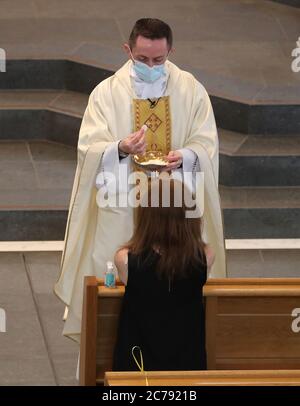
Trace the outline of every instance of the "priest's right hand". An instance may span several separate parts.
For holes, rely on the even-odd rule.
[[[145,131],[143,127],[140,130],[131,134],[127,137],[120,141],[119,146],[119,150],[125,153],[130,154],[141,154],[145,153],[146,149],[145,135]]]

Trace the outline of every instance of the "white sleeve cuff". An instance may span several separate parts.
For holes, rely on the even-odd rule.
[[[127,179],[126,177],[130,170],[131,164],[131,157],[129,154],[127,157],[120,160],[118,147],[119,141],[116,141],[107,146],[102,156],[100,164],[99,171],[96,177],[96,188],[98,189],[105,188],[102,190],[109,190],[114,192],[112,193],[116,193],[116,184],[118,184],[118,193],[122,193],[126,190],[127,186]],[[126,178],[124,181],[124,177]]]
[[[182,153],[183,161],[182,166],[183,172],[189,172],[200,171],[200,167],[198,158],[195,152],[188,148],[184,148],[177,150]]]

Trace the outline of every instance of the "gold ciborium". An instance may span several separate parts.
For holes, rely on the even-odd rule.
[[[162,152],[158,151],[147,151],[142,155],[133,155],[133,160],[136,165],[145,170],[152,171],[158,171],[162,169],[167,166],[168,162],[168,161],[166,157]]]

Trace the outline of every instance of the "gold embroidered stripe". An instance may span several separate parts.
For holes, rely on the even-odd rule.
[[[133,99],[134,115],[134,131],[138,131],[145,123],[148,128],[146,135],[147,151],[159,151],[166,155],[168,154],[171,149],[171,124],[170,111],[169,96],[165,96],[158,99],[152,99],[152,103],[147,99]]]

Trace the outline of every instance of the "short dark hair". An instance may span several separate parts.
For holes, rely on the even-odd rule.
[[[166,38],[169,49],[172,49],[173,37],[172,31],[169,25],[162,21],[158,19],[150,18],[143,18],[138,20],[137,20],[133,28],[129,37],[129,45],[131,49],[135,46],[136,42],[138,36],[142,36],[146,38],[154,40],[155,39],[159,39]]]

